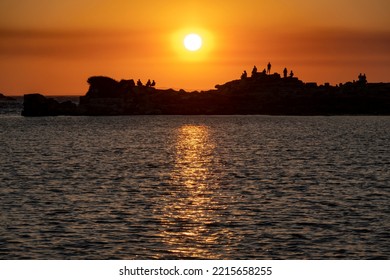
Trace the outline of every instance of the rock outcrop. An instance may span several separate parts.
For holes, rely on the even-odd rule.
[[[47,98],[39,94],[33,94],[25,95],[23,115],[28,116],[63,115],[110,115],[181,114],[186,115],[195,114],[253,114],[286,115],[390,115],[390,83],[378,83],[374,84],[358,82],[349,82],[343,85],[333,86],[327,84],[319,86],[315,83],[305,83],[293,76],[281,78],[277,73],[271,75],[257,72],[250,77],[246,77],[219,85],[213,90],[192,92],[169,90],[160,90],[150,86],[136,85],[134,80],[125,80],[117,81],[111,78],[102,76],[88,78],[89,89],[85,96],[80,97],[79,105],[69,102],[59,102],[51,98]]]
[[[70,101],[59,102],[52,98],[48,98],[40,94],[36,93],[34,94],[28,94],[24,95],[24,99],[22,115],[25,116],[47,116],[68,115],[79,115],[78,106]]]
[[[6,96],[4,94],[0,93],[0,102],[12,101],[16,101],[16,99],[12,97]]]

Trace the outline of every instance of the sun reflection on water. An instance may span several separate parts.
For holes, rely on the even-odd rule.
[[[220,204],[216,198],[220,189],[218,183],[218,176],[214,174],[212,168],[215,163],[214,152],[215,144],[210,134],[210,129],[206,126],[185,125],[179,128],[177,132],[177,139],[175,149],[175,167],[171,174],[172,180],[171,188],[168,193],[164,198],[164,203],[162,227],[162,238],[168,249],[175,256],[181,258],[218,258],[227,253],[220,250],[226,250],[220,244],[229,241],[229,232],[220,226],[221,218],[221,212],[226,206]]]

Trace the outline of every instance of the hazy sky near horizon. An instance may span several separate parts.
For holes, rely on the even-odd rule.
[[[341,0],[296,1],[278,0],[272,1],[252,0],[230,1],[188,1],[178,0],[168,1],[150,0],[140,1],[118,0],[70,0],[64,1],[42,0],[0,0],[0,92],[7,94],[21,94],[29,92],[40,92],[46,94],[84,94],[87,90],[86,78],[93,75],[103,75],[119,79],[155,79],[158,87],[168,87],[190,89],[210,89],[216,84],[238,78],[245,68],[249,73],[255,64],[261,71],[269,61],[273,64],[272,70],[281,73],[284,67],[293,70],[296,75],[304,81],[312,81],[337,83],[355,79],[360,72],[366,72],[369,82],[381,81],[390,82],[390,0],[353,1]],[[197,31],[203,38],[204,44],[200,51],[193,53],[184,49],[182,42],[184,34]]]

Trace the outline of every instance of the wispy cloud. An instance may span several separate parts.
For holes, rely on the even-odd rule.
[[[149,54],[154,50],[150,47],[157,38],[152,36],[149,32],[132,30],[128,31],[65,31],[59,30],[55,31],[45,30],[3,30],[0,30],[0,56],[29,56],[40,57],[63,58],[72,58],[77,59],[81,58],[116,57],[123,55],[131,56],[132,55],[145,55]]]

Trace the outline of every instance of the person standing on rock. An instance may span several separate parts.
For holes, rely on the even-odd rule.
[[[271,69],[271,63],[269,62],[267,66],[267,72],[270,76],[271,71],[270,73]]]
[[[284,78],[287,78],[288,71],[287,68],[284,68],[283,72]]]

